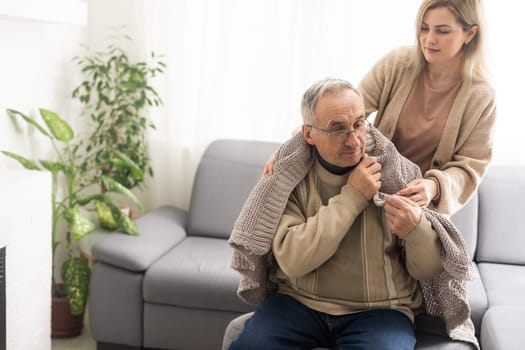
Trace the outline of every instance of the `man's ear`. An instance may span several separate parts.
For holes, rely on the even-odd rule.
[[[302,127],[302,131],[304,138],[308,144],[313,145],[315,145],[315,142],[311,135],[312,133],[312,129],[310,126],[303,124]]]

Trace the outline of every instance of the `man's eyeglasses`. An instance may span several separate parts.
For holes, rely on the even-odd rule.
[[[339,141],[346,141],[351,133],[355,133],[358,136],[364,136],[369,126],[369,122],[365,120],[361,122],[363,123],[359,123],[352,129],[344,128],[340,128],[332,130],[327,130],[311,125],[306,125],[323,134],[328,136],[333,139]]]

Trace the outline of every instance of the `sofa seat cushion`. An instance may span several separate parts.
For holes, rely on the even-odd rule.
[[[417,338],[415,350],[472,350],[472,344],[451,340],[446,333],[444,322],[441,319],[424,314],[416,315],[415,324],[416,336]],[[254,313],[248,313],[239,316],[231,321],[226,328],[222,345],[222,350],[227,350],[232,342],[239,336],[243,329],[245,323]],[[322,350],[326,348],[315,348],[314,350]]]
[[[146,272],[144,282],[144,298],[147,303],[151,303],[172,305],[181,307],[241,312],[250,311],[254,308],[244,303],[237,297],[236,292],[239,281],[239,276],[237,272],[230,268],[230,263],[232,251],[226,240],[206,237],[189,236],[154,263]]]
[[[524,348],[524,340],[523,335],[525,320],[525,306],[517,306],[499,305],[490,308],[483,318],[480,343],[483,350],[518,350]]]
[[[525,266],[521,265],[517,265],[490,263],[480,263],[478,266],[482,280],[486,290],[489,304],[489,308],[496,305],[525,305]]]
[[[442,319],[424,313],[416,315],[415,320],[416,342],[415,350],[472,350],[474,345],[464,342],[451,340],[447,334],[445,324]]]

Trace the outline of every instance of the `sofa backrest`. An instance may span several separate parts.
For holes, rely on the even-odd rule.
[[[192,192],[186,230],[189,235],[207,236],[228,239],[234,224],[248,195],[262,175],[263,166],[271,154],[279,147],[278,143],[260,141],[238,140],[231,140],[224,139],[214,141],[207,147],[199,163],[195,177]]]
[[[522,220],[525,216],[525,166],[507,165],[492,165],[488,170],[479,189],[479,228],[478,247],[476,258],[477,262],[487,262],[525,265],[525,220]]]
[[[451,217],[451,220],[456,226],[461,233],[466,243],[470,257],[474,261],[478,240],[478,223],[479,201],[479,196],[476,192],[465,205]]]
[[[188,234],[228,239],[234,223],[248,195],[261,176],[263,166],[270,155],[279,147],[279,143],[259,141],[222,139],[213,141],[206,149],[197,168],[192,193],[186,229]],[[518,219],[525,214],[525,166],[499,166],[490,166],[478,191],[463,208],[453,215],[451,219],[461,232],[467,244],[470,256],[478,262],[492,262],[525,264],[525,224]]]

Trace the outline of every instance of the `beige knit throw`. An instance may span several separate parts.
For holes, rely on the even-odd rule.
[[[254,305],[261,303],[276,287],[268,280],[268,269],[272,262],[270,249],[272,240],[291,192],[306,176],[313,163],[312,146],[305,142],[302,133],[298,133],[280,147],[277,152],[273,175],[262,177],[249,195],[234,225],[229,241],[233,249],[231,267],[240,273],[240,281],[237,293],[244,302]],[[445,322],[448,335],[453,339],[470,342],[479,349],[470,315],[466,282],[476,278],[466,246],[461,234],[450,220],[431,209],[424,209],[424,214],[431,223],[442,244],[442,261],[444,268],[443,273],[433,279],[419,282],[424,298],[426,312],[431,315],[441,317]],[[382,165],[382,182],[381,193],[392,194],[405,187],[411,180],[422,177],[419,167],[399,154],[394,145],[375,128],[370,126],[367,136],[367,153],[372,156]],[[381,204],[379,193],[373,198],[376,203]]]

